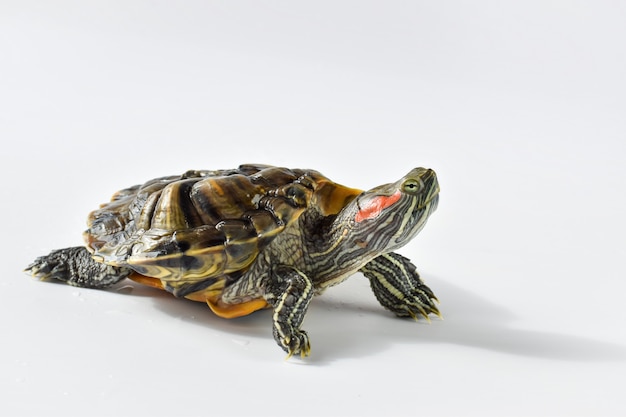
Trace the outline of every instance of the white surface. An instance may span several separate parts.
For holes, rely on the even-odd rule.
[[[252,2],[2,2],[0,9],[0,135],[3,143],[2,254],[4,273],[0,283],[0,350],[0,415],[359,415],[525,415],[624,415],[626,372],[625,295],[626,83],[626,9],[621,1],[541,1],[514,2]],[[400,252],[412,258],[441,301],[445,321],[434,319],[431,325],[396,319],[378,306],[362,276],[356,276],[314,301],[304,324],[312,339],[312,357],[288,362],[271,337],[270,312],[230,321],[215,318],[206,307],[134,284],[103,292],[37,282],[20,272],[32,259],[54,248],[80,244],[86,214],[121,187],[193,168],[229,168],[243,161],[316,168],[339,182],[364,189],[395,180],[415,166],[429,166],[438,171],[442,189],[439,209],[419,237]]]

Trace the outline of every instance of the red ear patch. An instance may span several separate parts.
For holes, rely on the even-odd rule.
[[[376,217],[386,208],[394,204],[399,200],[401,195],[400,191],[398,191],[390,196],[381,196],[371,199],[366,206],[362,206],[355,216],[355,221],[359,223],[365,220],[372,219]]]

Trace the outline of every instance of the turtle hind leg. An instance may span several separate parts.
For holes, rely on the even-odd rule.
[[[52,251],[49,255],[38,257],[32,264],[27,267],[25,271],[42,280],[53,279],[75,286],[89,288],[106,288],[122,280],[130,275],[132,271],[128,268],[112,266],[97,262],[92,257],[88,250],[84,247],[72,247]]]
[[[435,303],[437,299],[433,293],[420,278],[415,267],[407,258],[393,252],[378,256],[359,270],[370,280],[371,287],[380,304],[400,317],[412,317],[416,319],[420,315],[429,320],[428,315],[433,314],[442,317]]]

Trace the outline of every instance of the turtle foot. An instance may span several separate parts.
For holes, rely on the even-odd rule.
[[[438,300],[432,291],[420,278],[415,267],[407,258],[395,253],[390,253],[381,255],[368,263],[361,270],[369,280],[374,293],[381,305],[400,317],[411,317],[416,320],[421,316],[430,321],[429,315],[434,314],[441,318],[441,314],[436,304]]]
[[[402,304],[390,308],[398,317],[411,317],[416,320],[421,316],[430,322],[429,314],[433,314],[442,319],[443,318],[436,304],[437,300],[434,296],[429,296],[427,292],[431,292],[424,284],[421,288],[417,288],[409,295],[405,297]]]
[[[280,342],[281,347],[288,353],[286,360],[290,358],[295,355],[304,358],[309,356],[311,348],[309,338],[306,332],[301,330],[294,329],[290,335],[283,338]]]

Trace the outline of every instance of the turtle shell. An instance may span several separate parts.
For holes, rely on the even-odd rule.
[[[236,169],[189,171],[182,175],[158,178],[117,192],[110,201],[89,215],[85,238],[87,246],[97,260],[111,265],[128,267],[147,279],[134,278],[139,281],[162,288],[181,296],[207,290],[218,291],[224,287],[226,279],[238,279],[252,264],[260,252],[280,233],[295,222],[305,210],[314,208],[324,215],[334,215],[361,191],[333,183],[317,171],[274,167],[263,165],[243,165]]]

